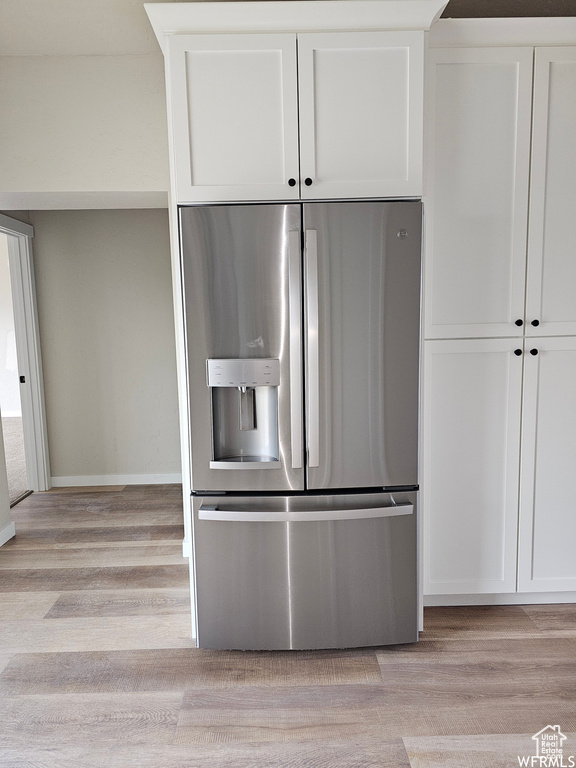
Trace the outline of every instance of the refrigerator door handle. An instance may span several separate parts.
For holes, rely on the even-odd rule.
[[[318,467],[320,463],[319,428],[319,314],[318,289],[317,230],[306,230],[305,235],[306,269],[307,334],[307,379],[308,393],[307,408],[308,430],[308,467]]]
[[[348,520],[372,518],[393,517],[412,514],[414,509],[412,503],[400,503],[391,505],[367,508],[333,509],[289,510],[278,511],[252,508],[240,509],[229,508],[223,509],[216,505],[201,505],[198,512],[199,520],[249,522],[287,522]]]
[[[303,441],[302,418],[303,409],[302,384],[303,379],[302,372],[301,321],[301,283],[300,274],[301,234],[299,230],[290,230],[288,234],[289,238],[289,302],[290,324],[290,404],[292,466],[295,470],[303,467]]]

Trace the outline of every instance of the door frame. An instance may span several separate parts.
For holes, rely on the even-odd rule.
[[[43,378],[34,274],[32,242],[34,231],[32,226],[0,214],[0,233],[8,235],[8,250],[19,374],[25,378],[25,383],[21,383],[20,390],[23,419],[24,445],[29,491],[47,491],[51,486],[51,480],[48,447]]]

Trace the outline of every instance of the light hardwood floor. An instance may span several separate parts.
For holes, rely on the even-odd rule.
[[[129,486],[103,489],[59,489],[29,497],[13,509],[18,536],[0,550],[0,767],[7,768],[458,768],[505,768],[518,765],[517,756],[535,754],[531,736],[548,724],[558,724],[566,737],[564,755],[576,755],[576,606],[427,609],[422,642],[410,646],[342,651],[250,653],[197,650],[190,639],[188,568],[181,555],[180,489],[176,486]]]

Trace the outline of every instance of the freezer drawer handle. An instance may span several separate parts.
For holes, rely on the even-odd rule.
[[[413,503],[400,503],[393,505],[381,507],[319,510],[304,510],[282,511],[246,509],[223,509],[216,505],[207,505],[201,504],[198,514],[199,520],[249,522],[286,522],[309,521],[327,521],[390,517],[413,514]]]

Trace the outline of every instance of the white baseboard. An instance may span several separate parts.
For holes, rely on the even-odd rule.
[[[191,541],[188,539],[183,539],[182,543],[183,551],[183,557],[190,558],[192,555]]]
[[[104,486],[121,485],[140,485],[179,484],[183,481],[180,473],[172,474],[146,474],[124,475],[102,475],[80,476],[59,476],[51,478],[52,487]]]
[[[22,412],[20,411],[9,411],[3,410],[1,414],[3,418],[22,418]]]
[[[15,526],[14,521],[0,530],[0,546],[4,545],[8,541],[15,536]]]
[[[565,592],[527,593],[493,594],[451,595],[425,595],[423,599],[425,607],[440,606],[484,606],[507,605],[549,604],[576,603],[576,592]]]

